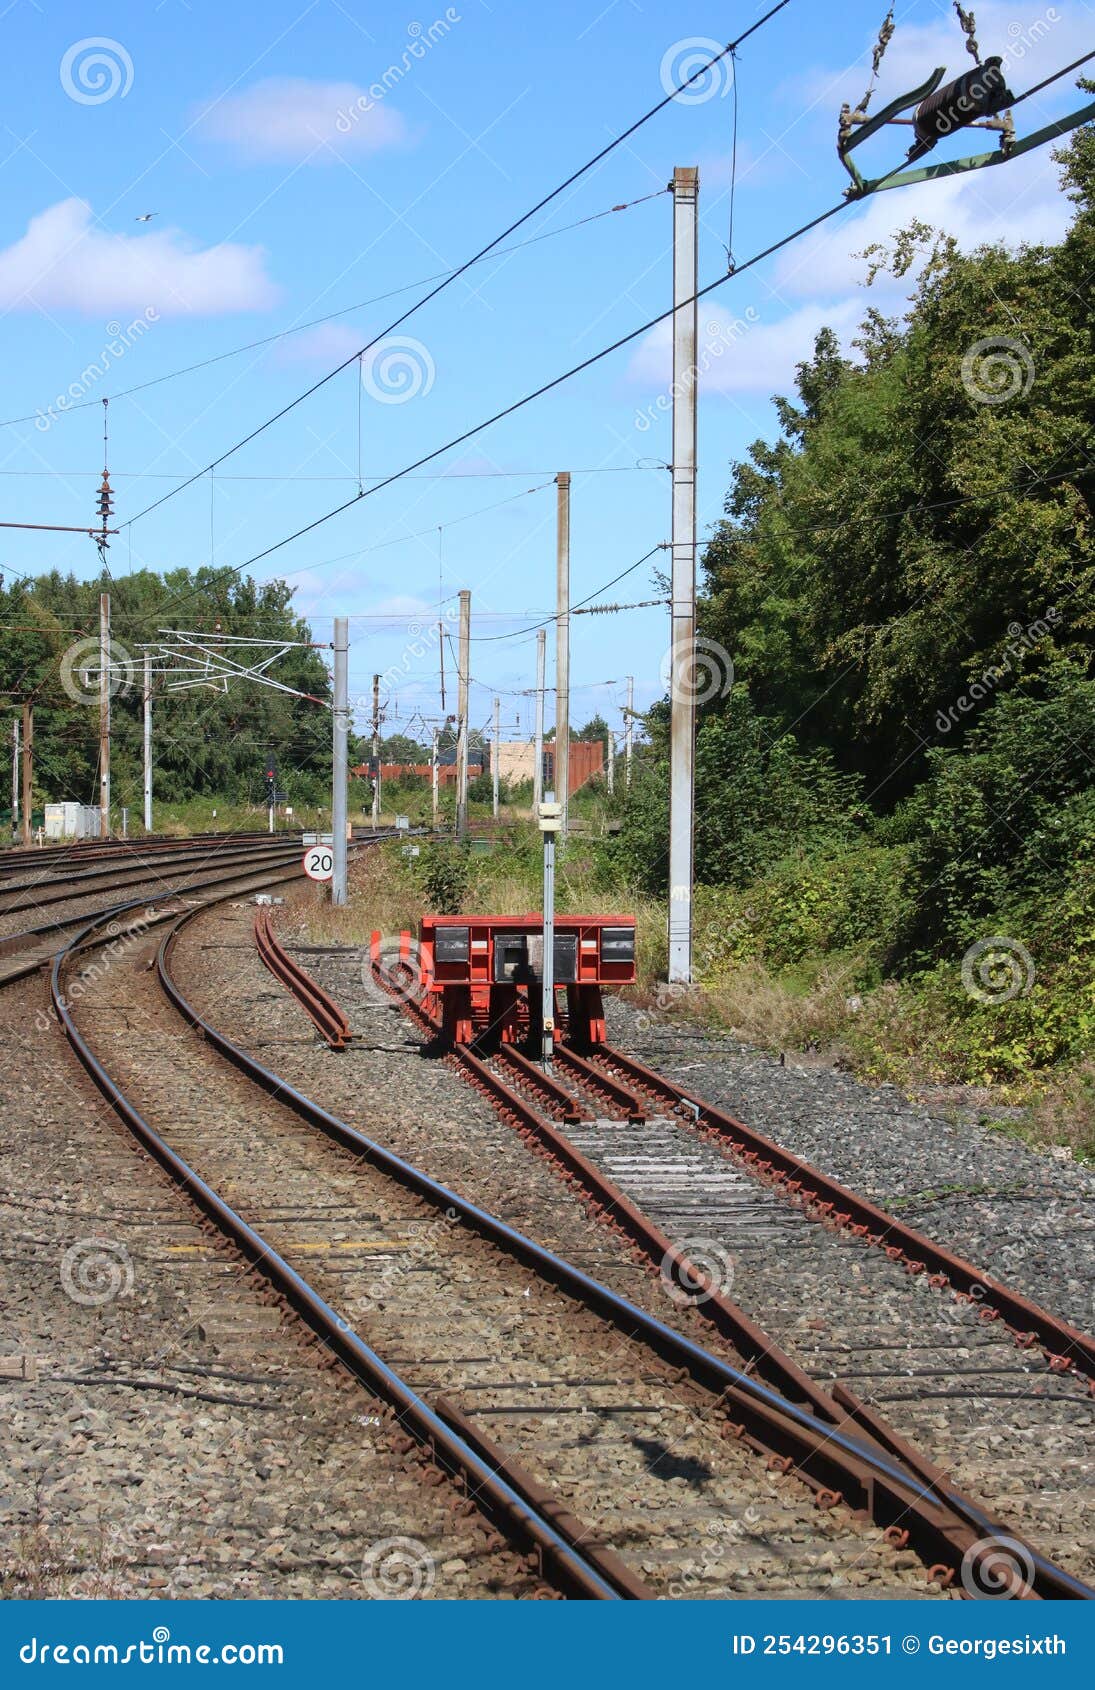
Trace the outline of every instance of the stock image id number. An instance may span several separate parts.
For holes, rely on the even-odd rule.
[[[731,1637],[731,1652],[740,1655],[751,1655],[758,1651],[765,1655],[786,1655],[793,1654],[822,1656],[837,1655],[889,1655],[891,1651],[891,1637],[885,1634],[766,1634],[758,1637],[748,1634],[736,1634]]]

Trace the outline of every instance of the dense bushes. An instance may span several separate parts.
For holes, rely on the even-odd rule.
[[[775,979],[790,993],[825,992],[824,1024],[868,1066],[979,1081],[1011,1079],[1088,1057],[1095,1032],[1095,555],[1091,535],[1095,474],[1088,448],[1095,419],[1095,337],[1086,278],[1095,259],[1095,132],[1078,130],[1062,162],[1077,217],[1058,247],[984,248],[969,254],[917,224],[872,263],[903,275],[915,258],[921,269],[903,322],[868,311],[851,358],[827,330],[798,372],[796,398],[776,400],[781,437],[756,443],[735,470],[723,517],[704,553],[703,638],[733,663],[734,687],[704,707],[697,736],[697,965],[708,981]],[[667,704],[650,713],[649,744],[623,812],[621,833],[602,854],[603,872],[664,897],[667,877]]]

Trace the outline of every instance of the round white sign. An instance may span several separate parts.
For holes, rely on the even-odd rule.
[[[333,851],[330,846],[320,844],[309,847],[303,856],[303,871],[313,881],[329,881],[333,876],[334,860]]]

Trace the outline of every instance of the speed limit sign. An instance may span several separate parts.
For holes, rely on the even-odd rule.
[[[328,881],[333,877],[334,860],[332,847],[322,844],[317,844],[308,848],[303,857],[303,871],[312,881]]]

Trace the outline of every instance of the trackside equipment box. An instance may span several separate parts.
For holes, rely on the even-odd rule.
[[[98,838],[100,831],[100,811],[98,806],[89,806],[73,801],[63,801],[44,805],[44,836],[50,839],[71,839]]]

